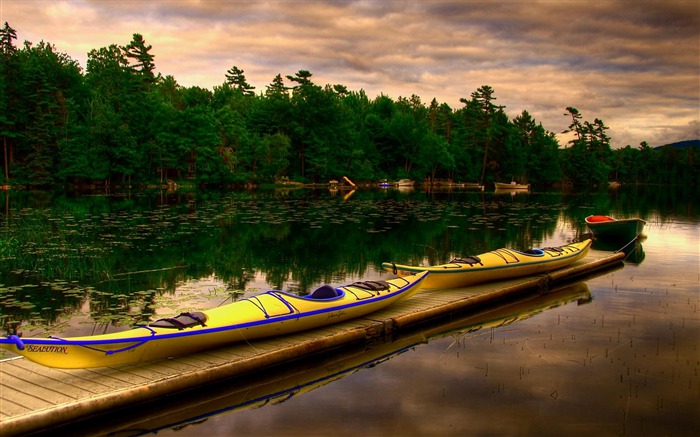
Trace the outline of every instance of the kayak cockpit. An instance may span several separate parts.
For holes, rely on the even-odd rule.
[[[318,288],[310,294],[304,297],[311,300],[325,300],[337,298],[342,296],[342,292],[338,290],[334,287],[330,285],[326,284]]]
[[[529,256],[535,256],[537,257],[542,256],[545,254],[544,250],[537,248],[533,248],[527,250],[523,252],[515,251]]]
[[[182,330],[186,328],[190,328],[196,326],[206,327],[207,315],[202,312],[196,312],[192,313],[188,312],[184,312],[175,317],[159,319],[149,324],[150,327],[174,329]]]

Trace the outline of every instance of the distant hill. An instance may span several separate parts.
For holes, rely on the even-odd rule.
[[[665,145],[659,146],[654,147],[654,149],[660,149],[664,147],[668,146],[676,148],[680,148],[680,149],[692,147],[700,148],[700,139],[697,139],[693,140],[687,140],[673,143]]]

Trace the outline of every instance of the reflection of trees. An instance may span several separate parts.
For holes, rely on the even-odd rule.
[[[15,334],[18,327],[28,321],[30,329],[41,328],[43,324],[56,322],[59,317],[71,312],[78,311],[86,299],[86,290],[77,284],[59,280],[51,282],[40,281],[38,277],[28,272],[8,272],[2,271],[2,278],[3,282],[0,286],[0,321],[2,325],[2,334]]]
[[[38,273],[33,283],[63,281],[91,290],[91,310],[96,318],[133,316],[136,308],[152,312],[153,302],[147,302],[137,294],[153,289],[160,293],[172,293],[181,282],[214,275],[233,290],[243,290],[260,273],[271,287],[303,292],[319,282],[341,283],[349,276],[361,277],[384,261],[442,263],[454,257],[472,255],[502,247],[525,249],[541,243],[565,226],[573,239],[586,231],[584,217],[594,213],[641,217],[656,216],[660,222],[669,216],[698,217],[700,208],[692,201],[697,193],[671,192],[653,187],[637,187],[589,193],[532,193],[522,196],[497,196],[492,193],[461,191],[401,194],[397,191],[360,191],[346,201],[325,191],[295,190],[282,197],[271,191],[243,192],[201,192],[167,196],[167,202],[146,193],[124,197],[60,197],[51,202],[43,196],[14,195],[0,234],[4,254],[0,275],[7,287],[9,272],[24,270]],[[80,305],[80,298],[49,295],[39,286],[30,290],[32,304],[45,311]],[[10,299],[0,294],[1,314],[28,320],[37,314],[5,303]],[[56,314],[41,314],[42,319],[53,320]]]
[[[95,321],[96,325],[102,325],[106,328],[111,325],[126,326],[132,326],[136,324],[146,323],[155,312],[156,308],[155,298],[160,293],[154,289],[140,289],[142,290],[112,292],[108,291],[101,291],[93,290],[90,294],[90,317]]]
[[[652,219],[661,223],[678,219],[690,219],[695,220],[700,214],[700,205],[695,200],[700,194],[697,187],[679,187],[675,189],[664,187],[648,185],[631,185],[612,190],[604,190],[588,193],[570,193],[562,196],[562,219],[573,224],[574,228],[581,233],[587,232],[584,220],[586,216],[593,214],[609,214],[620,218],[637,217],[647,220]]]

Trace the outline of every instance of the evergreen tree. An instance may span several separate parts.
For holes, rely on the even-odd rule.
[[[253,89],[256,88],[247,83],[245,78],[244,71],[239,69],[235,66],[227,71],[226,75],[227,83],[229,84],[239,91],[244,95],[254,95]]]
[[[303,89],[313,84],[310,78],[314,75],[307,70],[299,70],[295,76],[288,75],[286,76],[288,80],[298,83],[299,85],[294,86],[293,89]]]
[[[566,152],[564,172],[574,185],[593,185],[606,183],[611,172],[610,158],[611,154],[610,139],[605,132],[609,128],[599,119],[595,119],[594,124],[587,121],[581,122],[582,116],[576,108],[567,107],[567,112],[572,118],[572,123],[566,132],[576,132],[576,137],[569,142],[573,146]]]
[[[299,70],[295,76],[286,76],[289,80],[298,84],[294,86],[291,100],[292,110],[292,125],[290,135],[294,152],[299,157],[298,166],[291,170],[298,173],[302,179],[315,179],[326,176],[329,164],[328,157],[329,137],[333,128],[334,118],[337,114],[332,107],[333,103],[332,98],[320,87],[311,82],[312,73],[306,70]],[[307,175],[307,166],[311,173]]]
[[[285,96],[288,89],[284,84],[282,76],[279,74],[274,78],[272,83],[266,87],[265,95],[268,97],[278,97],[284,94]]]
[[[339,84],[335,84],[337,85],[333,85],[333,91],[335,91],[339,96],[344,97],[348,94],[348,90],[346,86]]]
[[[18,106],[15,121],[22,134],[17,143],[17,157],[23,163],[17,174],[27,183],[38,185],[46,185],[54,182],[59,163],[58,159],[61,142],[66,139],[71,99],[80,98],[82,81],[81,70],[78,64],[67,55],[57,52],[54,46],[43,41],[35,46],[26,42],[24,49],[18,53],[18,80],[14,81]]]
[[[459,100],[473,110],[467,112],[471,112],[473,119],[471,123],[474,129],[480,133],[475,132],[477,141],[476,142],[478,147],[483,148],[483,153],[481,169],[479,180],[480,185],[484,183],[486,169],[489,162],[489,149],[496,144],[497,136],[496,114],[504,108],[496,105],[492,102],[497,99],[493,96],[494,92],[493,88],[487,85],[484,85],[471,94],[471,100],[462,98]]]
[[[280,133],[270,135],[264,135],[257,143],[254,151],[255,157],[255,162],[260,164],[257,176],[262,180],[274,181],[279,179],[287,169],[289,165],[289,156],[291,146],[289,137]]]
[[[581,122],[582,115],[580,113],[576,108],[572,107],[566,107],[567,113],[563,115],[568,115],[572,117],[572,122],[566,130],[561,133],[566,133],[573,132],[576,134],[576,138],[569,141],[569,144],[573,144],[577,141],[583,140],[583,126]]]
[[[590,157],[589,164],[592,171],[592,179],[595,184],[605,184],[608,180],[612,168],[610,164],[611,154],[610,139],[606,133],[608,128],[601,119],[596,118],[593,124],[586,122],[585,124],[588,135],[588,146]]]
[[[374,99],[369,107],[364,120],[364,126],[368,140],[371,145],[370,155],[374,156],[377,160],[375,164],[377,178],[385,178],[388,176],[395,176],[395,169],[399,164],[400,157],[398,153],[398,148],[395,143],[395,139],[389,134],[389,126],[396,112],[395,102],[387,96],[381,95]]]
[[[388,125],[387,133],[397,151],[399,161],[397,166],[398,172],[394,175],[397,179],[414,177],[413,173],[415,166],[419,164],[420,149],[429,143],[432,149],[445,157],[447,151],[444,142],[428,141],[428,136],[430,132],[427,115],[428,111],[422,104],[418,96],[412,95],[410,99],[399,97],[394,115]],[[427,173],[433,174],[432,161],[422,170]],[[449,163],[450,159],[446,158],[446,167],[452,167]],[[420,174],[421,179],[426,174]]]
[[[558,143],[554,134],[546,131],[541,123],[537,124],[536,120],[531,116],[527,110],[523,110],[522,114],[514,118],[513,123],[518,143],[523,152],[521,158],[523,162],[526,180],[531,183],[552,183],[560,180],[561,176],[558,149]]]
[[[0,80],[0,122],[0,137],[2,137],[3,151],[3,169],[4,183],[9,185],[10,179],[9,168],[12,155],[12,140],[17,137],[17,133],[14,127],[15,125],[11,115],[14,111],[14,106],[16,90],[8,85],[15,82],[17,75],[16,62],[16,54],[17,50],[14,44],[16,37],[16,33],[6,21],[0,32]]]
[[[106,163],[94,169],[93,179],[104,179],[108,184],[114,175],[134,175],[133,165],[142,162],[137,151],[138,140],[129,123],[131,116],[129,109],[137,105],[132,103],[134,93],[131,85],[133,77],[124,50],[113,44],[105,48],[95,49],[88,53],[87,68],[85,80],[89,87],[90,91],[86,121],[87,125],[85,132],[87,136],[85,143],[89,146],[83,150],[93,156],[88,160],[96,163],[101,162]]]
[[[419,150],[419,163],[424,169],[425,173],[429,175],[431,182],[437,179],[438,170],[442,169],[448,173],[454,171],[456,163],[454,157],[450,154],[449,145],[443,137],[433,133],[430,133],[425,136],[423,145]]]
[[[150,54],[152,47],[151,45],[147,45],[142,35],[134,32],[132,41],[126,46],[122,48],[127,58],[131,60],[130,67],[133,72],[140,78],[141,83],[145,84],[147,90],[150,90],[156,79],[154,72],[155,68],[154,59],[154,55]]]
[[[4,26],[0,31],[0,52],[3,57],[7,59],[14,55],[17,49],[14,43],[17,37],[14,29],[9,26],[8,22],[4,22]]]
[[[655,150],[649,146],[648,142],[644,141],[640,143],[639,152],[639,156],[637,162],[639,181],[645,183],[653,182],[652,181],[658,168],[656,162],[658,158]]]
[[[177,110],[181,110],[185,108],[185,103],[182,86],[179,85],[174,77],[170,75],[168,75],[161,80],[156,90],[156,93],[162,100],[166,104]]]

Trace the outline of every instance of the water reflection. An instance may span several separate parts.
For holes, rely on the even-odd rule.
[[[452,343],[447,349],[464,347],[475,332],[497,330],[545,311],[575,302],[579,305],[589,303],[592,298],[585,282],[572,285],[553,290],[543,295],[525,298],[497,307],[460,317],[448,323],[425,326],[421,330],[387,343],[344,349],[295,364],[267,370],[254,377],[250,375],[207,387],[165,400],[161,399],[151,406],[140,406],[137,411],[121,412],[119,422],[99,420],[81,424],[73,429],[59,430],[74,435],[107,434],[125,436],[142,435],[161,432],[166,429],[177,431],[202,425],[211,417],[227,413],[276,406],[347,377],[363,370],[377,367],[400,355],[414,350],[437,339],[451,339]],[[288,423],[289,427],[300,432],[307,424]],[[345,399],[356,404],[361,399]],[[396,375],[407,378],[411,378],[406,375]],[[187,429],[192,433],[197,429]]]
[[[404,192],[397,190],[350,191],[341,197],[324,190],[293,189],[248,192],[130,193],[112,196],[52,196],[47,193],[2,192],[6,207],[0,223],[0,304],[2,323],[8,332],[22,325],[39,330],[88,305],[90,319],[107,330],[112,325],[124,326],[143,321],[156,312],[159,299],[175,300],[182,285],[214,277],[217,287],[241,294],[252,288],[277,288],[302,293],[321,283],[333,283],[379,275],[381,262],[389,260],[410,264],[440,264],[454,257],[480,253],[500,247],[528,248],[546,244],[556,245],[579,239],[586,229],[583,219],[592,212],[622,216],[636,215],[659,223],[668,219],[665,210],[687,215],[698,214],[698,206],[683,194],[654,189],[640,194],[638,186],[629,191],[584,193],[534,192],[513,196],[467,190]],[[644,250],[636,245],[629,258],[642,261]],[[66,335],[51,328],[50,333]]]

